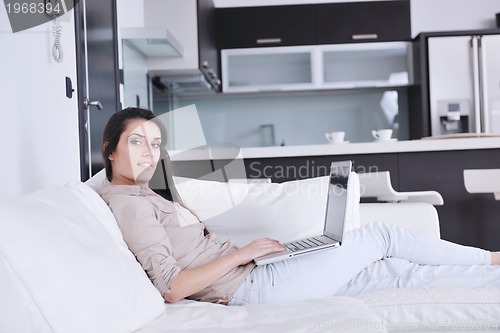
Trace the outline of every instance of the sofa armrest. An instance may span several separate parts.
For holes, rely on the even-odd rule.
[[[360,227],[370,222],[375,221],[397,225],[413,232],[417,234],[435,238],[440,238],[439,218],[436,209],[432,204],[415,202],[403,202],[399,203],[364,203],[360,204]]]

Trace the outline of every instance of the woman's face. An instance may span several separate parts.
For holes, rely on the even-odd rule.
[[[154,122],[143,119],[132,119],[127,124],[124,131],[121,135],[117,146],[114,152],[108,157],[111,163],[113,174],[111,183],[119,185],[136,185],[147,186],[154,173],[156,166],[160,156],[161,133],[159,128]]]

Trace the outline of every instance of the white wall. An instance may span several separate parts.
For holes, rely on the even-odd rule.
[[[163,59],[159,58],[153,58],[148,60],[148,68],[157,73],[163,70],[174,70],[178,72],[189,73],[193,72],[198,66],[198,45],[196,0],[144,0],[145,7],[144,14],[146,26],[155,27],[166,27],[169,31],[183,45],[183,56]]]
[[[2,104],[0,111],[0,130],[2,141],[2,156],[0,166],[0,198],[16,196],[53,184],[65,184],[68,180],[80,180],[77,99],[76,92],[71,100],[65,96],[65,77],[70,77],[76,90],[76,71],[74,27],[72,11],[62,19],[62,43],[64,54],[63,63],[56,63],[52,58],[51,54],[53,39],[51,31],[52,22],[22,32],[12,33],[5,7],[0,5],[0,100]]]

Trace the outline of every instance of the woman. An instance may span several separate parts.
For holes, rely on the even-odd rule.
[[[260,266],[253,265],[253,258],[285,249],[278,241],[266,238],[256,240],[241,248],[236,248],[232,242],[221,243],[186,209],[180,205],[166,200],[149,189],[148,185],[161,154],[162,146],[166,137],[162,126],[150,111],[137,108],[128,108],[113,115],[108,122],[103,134],[103,156],[109,185],[103,188],[100,193],[115,215],[125,241],[166,301],[172,303],[185,298],[231,305],[239,305],[251,303],[274,303],[340,295],[353,295],[381,289],[427,285],[463,285],[472,286],[490,283],[500,285],[500,256],[500,252],[492,252],[439,240],[422,238],[402,229],[373,222],[367,226],[347,233],[343,247],[322,251],[281,262]]]

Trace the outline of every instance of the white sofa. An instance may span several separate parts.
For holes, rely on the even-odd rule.
[[[137,332],[141,333],[172,332],[318,332],[343,331],[382,332],[398,330],[440,331],[495,330],[500,329],[500,288],[486,286],[472,290],[463,288],[411,288],[373,293],[354,298],[342,297],[285,304],[279,306],[257,305],[234,307],[189,301],[182,301],[176,304],[166,304],[124,243],[113,216],[105,204],[89,185],[79,182],[75,182],[62,186],[45,188],[25,196],[0,202],[0,332],[11,333],[33,332],[92,333]],[[382,207],[386,216],[393,216],[391,209],[406,211],[405,215],[428,211],[432,217],[432,205],[415,203],[361,205],[361,224],[369,220],[368,213],[379,214]],[[434,234],[439,229],[435,220],[415,226],[417,232]],[[300,181],[300,187],[313,181]],[[266,185],[275,188],[288,185]],[[312,200],[308,204],[312,206],[316,203]]]

